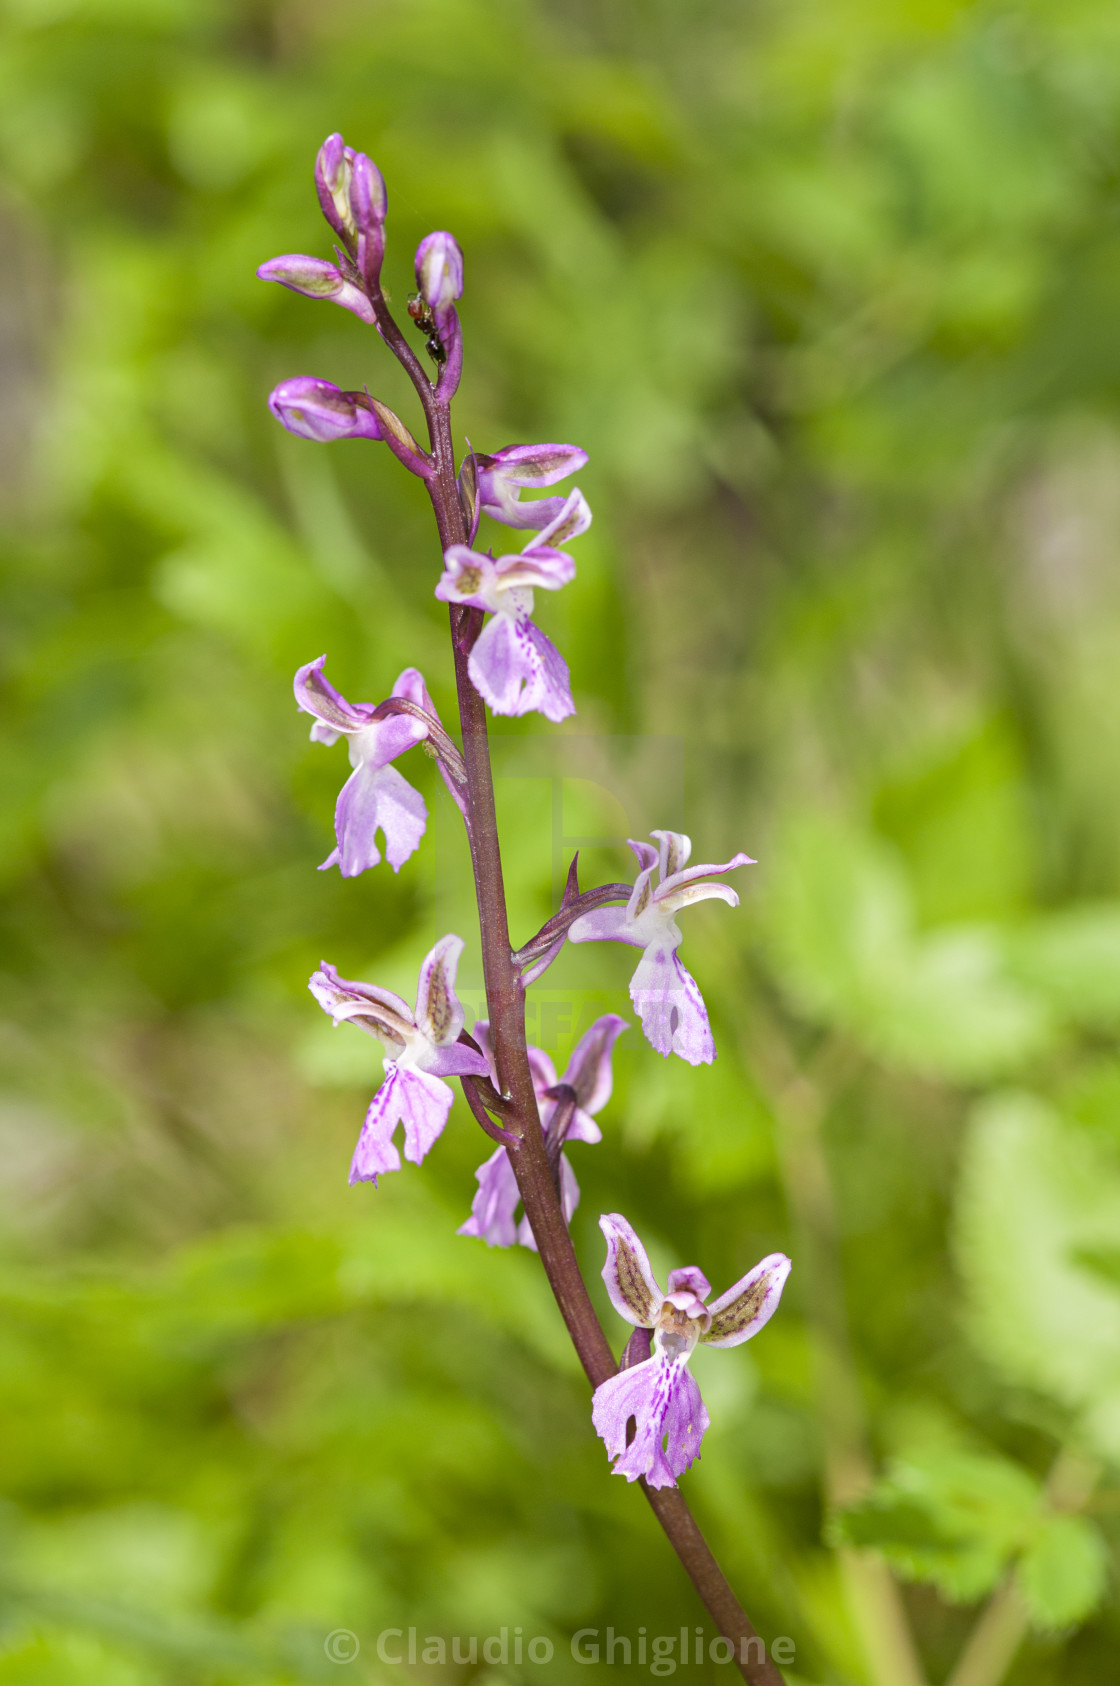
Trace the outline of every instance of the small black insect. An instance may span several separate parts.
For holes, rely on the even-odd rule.
[[[425,349],[434,362],[442,366],[447,361],[447,353],[442,343],[431,307],[423,300],[421,293],[417,292],[410,295],[407,302],[408,314],[418,330],[426,335]]]

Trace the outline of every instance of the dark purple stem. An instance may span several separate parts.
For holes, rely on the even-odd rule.
[[[510,944],[490,757],[485,703],[468,676],[468,659],[483,624],[480,612],[452,604],[449,611],[466,776],[464,815],[475,881],[490,1036],[501,1094],[509,1104],[506,1116],[515,1139],[506,1147],[545,1272],[578,1356],[593,1388],[616,1374],[619,1368],[588,1294],[574,1252],[541,1125],[526,1049],[524,987]],[[785,1686],[779,1669],[767,1656],[755,1661],[759,1639],[677,1488],[652,1489],[642,1480],[644,1493],[720,1633],[734,1645],[740,1674],[754,1686]],[[425,411],[435,471],[426,479],[443,551],[468,537],[456,479],[448,401],[441,399],[392,317],[381,291],[369,290],[381,334],[411,376]],[[482,1101],[468,1094],[472,1110]]]

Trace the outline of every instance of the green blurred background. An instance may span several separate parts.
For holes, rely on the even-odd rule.
[[[375,337],[350,315],[255,281],[256,264],[285,250],[330,253],[310,180],[316,147],[333,128],[378,159],[390,186],[388,284],[402,302],[418,237],[447,226],[466,249],[466,373],[455,426],[480,449],[537,438],[584,444],[595,526],[577,548],[578,580],[539,617],[569,658],[580,715],[566,727],[500,722],[495,747],[515,933],[548,916],[573,839],[585,841],[585,884],[626,869],[625,834],[679,825],[705,861],[749,849],[743,908],[690,911],[685,952],[713,1007],[720,1061],[697,1073],[623,1037],[601,1147],[572,1154],[585,1193],[573,1232],[605,1317],[597,1213],[623,1209],[663,1267],[697,1261],[720,1290],[773,1247],[796,1259],[781,1314],[750,1348],[696,1357],[714,1423],[686,1492],[762,1631],[794,1639],[796,1679],[839,1686],[1084,1686],[1113,1679],[1120,1628],[1108,1585],[1120,1514],[1120,805],[1120,15],[1108,0],[1006,5],[903,0],[5,0],[0,58],[0,502],[3,514],[0,1117],[0,1686],[203,1686],[334,1681],[610,1681],[624,1671],[573,1663],[567,1636],[578,1627],[671,1633],[704,1617],[637,1492],[612,1477],[536,1260],[456,1238],[487,1145],[461,1106],[425,1167],[349,1191],[348,1158],[378,1067],[377,1046],[320,1018],[304,985],[318,959],[408,991],[429,942],[452,927],[469,937],[460,981],[472,1011],[482,995],[463,852],[429,765],[404,769],[430,796],[430,838],[400,873],[319,874],[345,757],[310,744],[289,692],[293,668],[321,653],[348,696],[378,700],[404,664],[420,664],[446,718],[454,708],[431,522],[420,489],[379,446],[313,446],[281,432],[263,402],[278,379],[309,373],[415,408]],[[535,1035],[561,1063],[590,1014],[626,1008],[627,951],[570,950],[539,988]],[[377,1663],[380,1629],[553,1637],[553,1664],[411,1671]],[[359,1636],[357,1660],[330,1663],[323,1638],[337,1628]]]

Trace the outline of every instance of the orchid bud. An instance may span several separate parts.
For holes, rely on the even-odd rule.
[[[267,261],[259,267],[256,273],[264,281],[277,282],[308,297],[329,299],[350,310],[371,326],[375,320],[373,307],[360,288],[346,279],[337,267],[323,260],[300,254],[287,254]]]
[[[463,289],[463,260],[462,253],[454,237],[446,232],[438,231],[430,234],[422,241],[416,253],[415,268],[417,284],[424,302],[435,312],[439,313],[447,310],[461,296]]]
[[[326,220],[352,250],[358,234],[351,206],[351,182],[355,157],[354,150],[344,144],[341,134],[333,133],[323,144],[317,156],[315,170],[316,187],[321,207]]]
[[[268,405],[276,418],[292,434],[319,442],[361,437],[377,440],[383,435],[365,393],[345,392],[328,382],[309,377],[297,377],[281,383],[269,396]]]
[[[367,235],[382,227],[387,216],[387,191],[383,177],[377,166],[363,153],[354,154],[350,192],[350,203],[353,219],[358,233]]]
[[[368,288],[376,293],[380,288],[380,274],[385,248],[384,224],[387,208],[387,195],[384,180],[376,166],[365,154],[355,154],[350,185],[350,202],[357,233],[357,254],[359,266]]]
[[[323,214],[342,239],[351,255],[357,255],[366,283],[376,286],[384,253],[383,227],[387,210],[387,194],[382,174],[368,156],[345,145],[340,134],[328,136],[318,154],[315,171],[316,187]]]

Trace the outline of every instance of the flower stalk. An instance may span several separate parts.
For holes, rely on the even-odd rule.
[[[572,711],[565,665],[530,617],[533,588],[557,589],[575,570],[559,547],[586,526],[591,516],[579,494],[522,503],[519,490],[551,485],[586,460],[575,446],[510,447],[486,458],[469,451],[457,476],[449,407],[460,376],[463,343],[455,303],[462,291],[462,255],[450,234],[430,234],[416,255],[417,293],[408,308],[436,370],[431,380],[389,309],[380,281],[387,197],[377,167],[332,135],[320,153],[316,182],[325,217],[346,244],[336,266],[292,256],[261,266],[262,277],[343,306],[373,325],[410,376],[425,414],[428,451],[380,401],[301,378],[274,394],[273,411],[289,430],[321,440],[351,436],[383,441],[427,486],[446,568],[439,595],[447,599],[462,744],[461,757],[440,724],[414,668],[401,675],[393,697],[376,708],[350,705],[321,679],[321,660],[297,675],[297,699],[316,719],[320,742],[347,734],[355,764],[350,803],[339,824],[340,864],[359,870],[377,861],[373,798],[400,791],[388,761],[426,737],[464,820],[474,876],[494,1088],[478,1045],[462,1032],[462,1010],[454,994],[455,936],[443,938],[422,969],[415,1016],[399,997],[341,979],[331,967],[317,974],[320,1003],[337,1016],[384,1024],[404,1052],[371,1106],[370,1119],[388,1125],[366,1157],[379,1170],[390,1155],[396,1115],[386,1095],[390,1083],[424,1085],[429,1109],[443,1107],[438,1085],[454,1073],[481,1128],[505,1150],[544,1271],[584,1371],[597,1395],[621,1370],[588,1293],[571,1241],[561,1195],[560,1150],[578,1099],[570,1083],[553,1086],[552,1140],[542,1126],[526,1038],[525,988],[568,940],[623,940],[645,950],[632,993],[654,1047],[698,1062],[714,1056],[703,1000],[674,954],[681,936],[671,917],[685,903],[713,894],[735,904],[730,888],[690,881],[746,863],[749,857],[686,872],[688,839],[661,832],[660,882],[650,887],[658,851],[635,843],[641,869],[637,886],[609,885],[580,897],[573,870],[561,912],[517,953],[510,943],[486,716],[487,698],[503,714],[539,707],[552,720]],[[782,1678],[721,1570],[678,1487],[652,1485],[638,1475],[647,1500],[746,1680],[754,1686],[782,1686]],[[542,528],[517,557],[493,558],[471,551],[480,508],[507,525]],[[671,1275],[669,1296],[659,1296],[657,1341],[674,1353],[675,1280],[707,1282],[691,1267]],[[648,1330],[637,1329],[624,1354],[624,1373],[649,1360]],[[709,1309],[685,1295],[696,1325],[716,1338],[722,1300]],[[397,849],[402,860],[423,828],[423,803],[412,804],[412,827]],[[375,735],[394,722],[413,722],[414,735],[383,740]],[[746,1322],[720,1345],[745,1339]],[[608,916],[607,902],[628,902]],[[625,1419],[614,1434],[628,1440]]]

